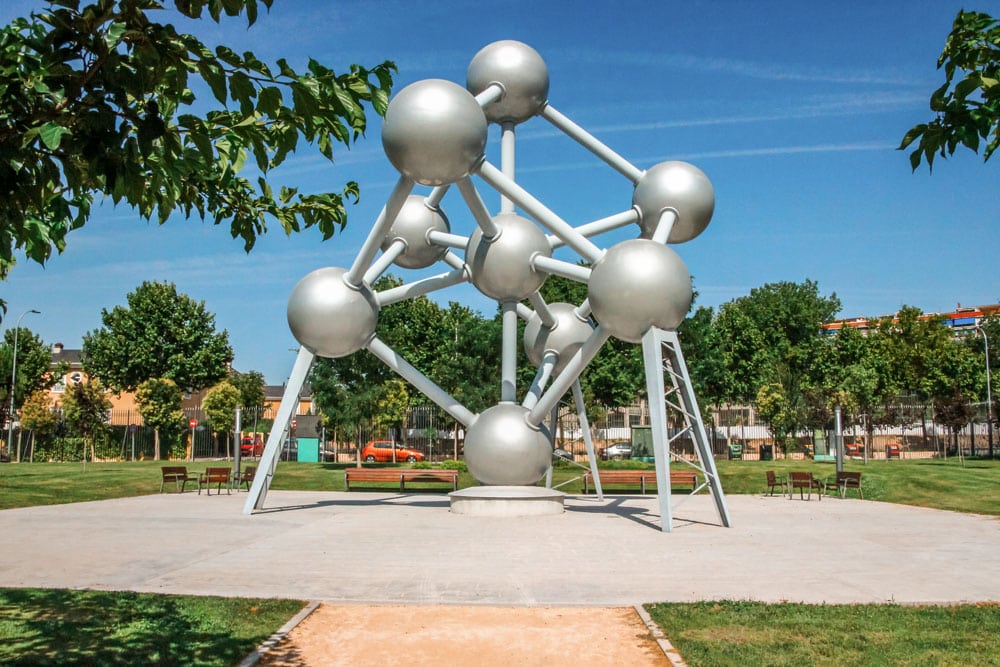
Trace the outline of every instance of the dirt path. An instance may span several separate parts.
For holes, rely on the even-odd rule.
[[[260,665],[279,666],[385,665],[389,664],[428,665],[585,667],[617,664],[635,666],[667,666],[671,664],[634,608],[427,606],[320,606],[260,661]]]

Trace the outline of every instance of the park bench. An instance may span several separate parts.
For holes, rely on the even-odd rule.
[[[799,490],[801,500],[803,497],[803,490],[806,493],[805,498],[807,500],[811,499],[813,489],[816,489],[819,500],[822,500],[825,483],[815,478],[811,472],[796,472],[794,471],[789,473],[788,480],[788,486],[789,498],[792,498],[795,489]]]
[[[199,495],[201,491],[203,483],[206,488],[206,495],[210,495],[211,484],[217,484],[217,494],[221,494],[221,487],[224,483],[227,488],[227,494],[231,494],[231,467],[208,467],[199,477]]]
[[[256,466],[246,466],[235,481],[237,490],[238,491],[240,486],[245,486],[249,492],[250,487],[254,480],[256,470]]]
[[[386,484],[399,484],[400,490],[404,491],[406,482],[433,482],[450,483],[455,491],[458,487],[458,471],[450,469],[370,468],[354,468],[345,468],[345,487],[347,491],[351,490],[351,482],[372,482]]]
[[[861,485],[861,472],[853,472],[843,471],[837,473],[833,483],[829,482],[826,483],[826,488],[828,492],[832,489],[836,489],[840,494],[841,498],[845,498],[848,489],[856,489],[863,500],[863,491]]]
[[[649,469],[635,470],[609,470],[601,471],[599,475],[602,486],[610,485],[640,487],[641,493],[645,494],[647,485],[656,483],[656,471]],[[672,471],[670,473],[670,481],[671,487],[680,486],[690,486],[693,492],[697,484],[697,473],[687,470]],[[589,488],[593,481],[592,473],[588,471],[583,475],[584,487],[584,494],[589,493]]]
[[[188,473],[186,466],[161,466],[161,472],[162,476],[161,481],[160,492],[163,493],[164,484],[168,482],[173,482],[178,492],[183,492],[187,482],[197,482],[199,477]]]

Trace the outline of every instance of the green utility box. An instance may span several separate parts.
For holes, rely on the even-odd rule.
[[[297,460],[300,462],[319,462],[319,438],[309,438],[299,437],[297,440],[298,445],[297,452]]]

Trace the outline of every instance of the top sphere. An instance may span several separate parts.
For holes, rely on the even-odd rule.
[[[708,225],[714,212],[714,189],[709,179],[700,169],[686,162],[668,161],[656,165],[647,170],[638,181],[633,194],[633,205],[639,208],[641,216],[642,237],[650,238],[654,233],[662,212],[669,207],[675,209],[678,215],[668,239],[668,243],[682,243],[697,237]]]
[[[400,91],[388,106],[382,128],[382,142],[387,157],[399,172],[420,184],[434,186],[453,183],[470,174],[483,157],[487,140],[487,123],[485,115],[473,96],[459,85],[441,79],[428,79],[411,84]]]
[[[547,67],[540,55],[530,46],[514,40],[504,40],[488,44],[474,56],[468,68],[466,88],[476,96],[493,83],[499,83],[505,91],[500,99],[486,106],[484,110],[488,121],[498,123],[507,122],[520,123],[537,114],[548,98],[549,78]]]

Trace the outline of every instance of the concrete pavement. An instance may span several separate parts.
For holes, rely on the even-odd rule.
[[[644,602],[737,599],[839,603],[862,602],[936,603],[1000,601],[1000,522],[995,518],[851,499],[790,500],[786,497],[727,496],[733,527],[721,528],[709,496],[690,497],[676,511],[673,533],[659,531],[656,496],[567,497],[565,514],[550,517],[486,518],[450,514],[446,495],[270,491],[266,510],[247,517],[241,513],[246,494],[214,496],[168,493],[127,499],[0,511],[0,530],[5,546],[0,586],[60,587],[239,596],[288,597],[346,604],[448,604],[621,606]]]

